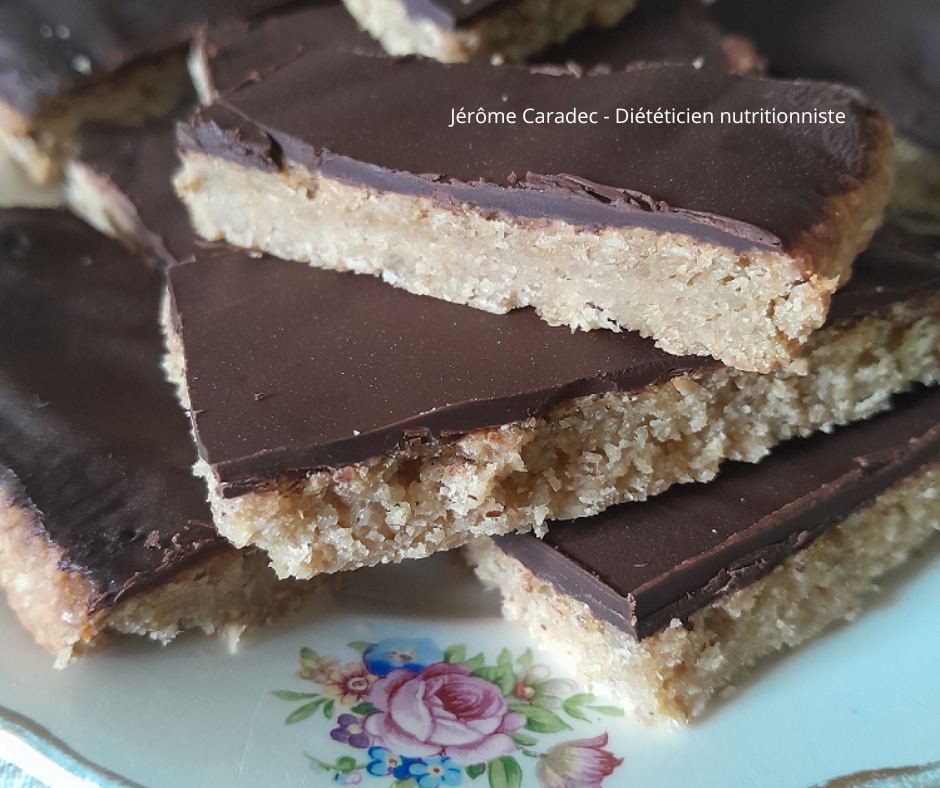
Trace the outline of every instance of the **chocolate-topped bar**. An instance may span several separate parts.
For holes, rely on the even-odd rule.
[[[313,0],[297,8],[295,4],[281,13],[273,13],[251,23],[205,26],[196,35],[188,64],[202,104],[210,104],[220,96],[249,82],[262,80],[264,75],[311,49],[347,50],[378,55],[384,52],[380,44],[361,29],[338,0]]]
[[[224,247],[196,249],[195,262],[170,268],[170,365],[190,410],[217,528],[237,545],[256,544],[267,550],[279,574],[302,577],[423,555],[460,545],[472,537],[543,528],[545,520],[585,517],[618,503],[658,494],[674,483],[710,480],[724,458],[757,461],[780,439],[864,417],[887,407],[890,396],[917,381],[934,382],[939,374],[940,276],[936,244],[887,229],[858,261],[856,276],[834,298],[829,325],[812,336],[804,365],[768,375],[735,371],[708,359],[669,356],[635,333],[577,332],[544,324],[530,309],[499,316],[394,289],[374,278],[316,269]]]
[[[851,262],[879,223],[890,179],[890,131],[887,122],[854,91],[829,84],[776,82],[681,66],[646,68],[600,76],[534,73],[523,68],[436,64],[422,59],[391,59],[312,51],[200,111],[180,132],[183,168],[175,183],[201,235],[320,266],[377,274],[399,287],[496,312],[532,305],[552,324],[639,330],[672,354],[709,354],[741,369],[766,371],[793,359],[811,332],[823,323],[831,292],[849,276]],[[831,114],[839,123],[721,123],[722,114],[770,110]],[[635,112],[653,106],[685,113],[678,124],[637,122]],[[454,120],[469,107],[487,112],[487,122]],[[633,121],[617,124],[618,113],[630,111]],[[685,123],[694,117],[715,122]]]
[[[633,11],[617,25],[609,28],[591,28],[576,34],[562,45],[550,48],[533,60],[538,63],[564,65],[572,63],[585,70],[620,70],[640,63],[655,64],[663,63],[692,65],[697,68],[707,68],[743,74],[762,70],[763,65],[752,45],[744,38],[724,33],[710,17],[707,9],[700,0],[638,0]]]
[[[11,605],[41,645],[58,655],[60,665],[106,644],[114,632],[146,633],[165,642],[183,628],[219,629],[234,634],[296,604],[313,586],[277,583],[262,554],[237,551],[216,533],[202,487],[189,471],[195,456],[186,421],[161,370],[163,344],[158,321],[163,275],[63,210],[5,209],[0,212],[0,583]]]
[[[665,716],[685,721],[701,712],[717,693],[735,683],[761,656],[810,638],[835,619],[853,617],[875,578],[907,559],[912,550],[936,531],[940,510],[936,493],[940,475],[940,391],[933,388],[897,397],[893,411],[825,434],[785,442],[757,466],[730,462],[710,484],[678,487],[649,502],[619,506],[586,521],[551,524],[544,540],[528,534],[506,536],[472,545],[471,554],[481,576],[502,589],[506,615],[525,622],[538,643],[554,653],[568,653],[590,685],[602,686],[638,714],[650,720]]]
[[[897,154],[898,176],[892,198],[892,207],[907,213],[920,214],[940,223],[940,4],[932,0],[761,0],[718,0],[711,9],[724,28],[748,37],[767,58],[770,71],[785,77],[827,79],[857,86],[888,114],[900,139]]]
[[[549,45],[562,43],[574,32],[591,25],[608,26],[615,24],[634,7],[635,0],[343,0],[349,11],[362,27],[380,41],[387,52],[397,55],[418,54],[444,62],[464,62],[469,60],[520,61],[543,50]]]
[[[203,22],[220,23],[248,18],[282,4],[286,0],[127,0],[117,3],[110,0],[19,0],[0,4],[0,141],[27,167],[34,178],[44,181],[57,177],[59,158],[73,152],[71,147],[79,127],[87,120],[133,125],[144,118],[166,114],[191,91],[185,68],[185,51],[191,35]]]

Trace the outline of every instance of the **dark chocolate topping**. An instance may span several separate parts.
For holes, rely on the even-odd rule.
[[[713,7],[713,13],[725,29],[751,37],[759,50],[769,58],[771,70],[783,76],[819,78],[844,82],[859,87],[888,113],[900,135],[925,146],[940,150],[940,4],[934,0],[718,0]]]
[[[128,128],[94,124],[85,127],[82,134],[80,160],[93,169],[99,176],[107,179],[132,203],[142,223],[156,238],[138,238],[139,242],[149,247],[158,259],[184,260],[192,255],[196,238],[190,226],[188,214],[172,189],[171,181],[178,164],[174,130],[175,121],[168,119],[151,119],[141,126]]]
[[[137,59],[176,47],[185,47],[197,26],[206,22],[217,23],[247,18],[283,4],[285,0],[116,0],[0,0],[0,99],[22,114],[29,116],[47,99],[96,81]]]
[[[227,495],[240,495],[269,481],[305,471],[363,461],[395,450],[415,435],[447,437],[544,414],[554,403],[593,393],[638,390],[684,372],[717,365],[708,359],[670,356],[634,333],[578,332],[545,324],[529,309],[500,316],[395,289],[372,277],[326,271],[224,248],[198,250],[196,262],[171,268],[169,280],[186,359],[190,395],[201,454],[213,467]],[[863,255],[857,274],[833,299],[837,320],[857,320],[917,294],[935,294],[940,288],[937,261],[896,259],[876,241],[876,253]]]
[[[249,82],[260,80],[268,73],[310,50],[323,48],[340,49],[379,55],[383,53],[381,46],[370,36],[361,30],[342,4],[333,0],[314,0],[307,7],[288,13],[270,15],[257,22],[221,27],[211,27],[202,35],[201,46],[207,57],[212,86],[220,94],[225,94]]]
[[[158,320],[163,277],[115,242],[104,237],[68,213],[49,210],[7,209],[0,211],[0,461],[4,493],[20,506],[38,510],[44,539],[64,552],[62,569],[81,573],[99,594],[98,605],[108,605],[121,596],[146,590],[210,555],[231,548],[214,533],[203,486],[189,471],[195,456],[185,418],[161,369],[163,346]]]
[[[677,617],[683,619],[716,598],[755,582],[855,509],[871,501],[891,485],[940,457],[940,390],[928,389],[895,398],[895,411],[824,434],[788,441],[757,465],[728,463],[712,483],[676,486],[649,501],[619,505],[589,519],[552,523],[543,541],[530,534],[514,534],[496,538],[496,544],[558,590],[587,604],[594,614],[639,639],[654,633]]]
[[[308,166],[318,166],[325,176],[375,188],[431,197],[446,205],[463,203],[528,219],[559,218],[584,227],[641,226],[684,233],[741,251],[757,245],[795,247],[801,234],[825,218],[829,198],[852,191],[871,173],[873,148],[883,135],[882,119],[852,90],[821,83],[785,83],[673,65],[587,77],[535,73],[523,68],[467,64],[444,65],[419,59],[391,59],[312,51],[267,76],[228,95],[194,118],[195,131],[181,134],[181,146],[257,166],[255,159],[241,159],[236,138],[254,124],[253,140],[270,135],[268,167],[277,168],[281,154]],[[829,110],[846,113],[846,125],[762,124],[738,125],[719,122],[721,111],[772,110]],[[713,111],[715,123],[695,125],[615,123],[617,108]],[[524,110],[597,112],[597,125],[522,123]],[[453,110],[517,112],[516,125],[470,123],[449,128]]]
[[[637,63],[697,64],[697,67],[736,72],[737,68],[731,56],[730,46],[743,46],[728,41],[718,26],[709,18],[707,10],[700,0],[638,0],[635,8],[617,25],[607,28],[589,28],[573,35],[564,45],[551,47],[534,60],[539,63],[565,64],[573,62],[586,70],[607,66],[610,70],[620,70]]]

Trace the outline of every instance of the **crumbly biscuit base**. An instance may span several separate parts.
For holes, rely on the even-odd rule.
[[[570,519],[592,515],[612,505],[661,493],[674,483],[709,481],[726,459],[756,462],[781,440],[860,419],[888,408],[891,394],[908,389],[913,382],[935,383],[940,375],[940,298],[896,305],[889,316],[820,330],[810,340],[806,361],[766,376],[725,367],[678,378],[634,392],[581,397],[556,406],[544,417],[475,431],[456,441],[420,443],[355,465],[311,472],[306,479],[273,479],[259,490],[228,499],[209,465],[200,460],[193,470],[206,479],[216,528],[237,546],[256,545],[267,551],[278,575],[301,577],[424,556],[458,546],[478,536],[542,529],[546,519]],[[185,397],[185,366],[181,340],[166,317],[170,353],[165,368]]]
[[[344,0],[346,7],[359,24],[379,41],[387,52],[394,55],[420,54],[443,62],[464,62],[474,59],[490,59],[496,62],[520,62],[553,44],[563,43],[569,36],[587,26],[612,26],[633,8],[636,0],[519,0],[464,27],[447,29],[428,19],[410,16],[402,0]]]
[[[824,323],[831,292],[849,276],[851,263],[879,225],[891,180],[889,162],[857,190],[831,201],[828,218],[806,231],[795,256],[760,248],[743,255],[675,233],[661,233],[643,228],[606,228],[593,232],[559,220],[524,220],[484,213],[465,204],[451,210],[435,205],[431,198],[386,193],[325,178],[300,165],[287,163],[284,173],[264,172],[198,153],[188,153],[175,183],[200,235],[322,267],[378,275],[396,287],[497,313],[532,305],[548,323],[580,329],[630,329],[655,338],[659,347],[675,355],[710,355],[736,368],[766,372],[793,359],[812,332]]]
[[[715,601],[690,616],[688,625],[675,618],[667,628],[639,641],[604,620],[596,618],[585,604],[559,592],[486,539],[473,543],[466,551],[480,578],[502,590],[504,616],[524,623],[539,646],[566,660],[592,691],[612,697],[645,722],[688,721],[701,714],[716,697],[730,690],[761,659],[785,647],[794,647],[816,636],[835,620],[855,618],[876,578],[900,564],[940,526],[940,462],[900,481],[868,505],[829,528],[807,548],[792,556],[761,580]]]
[[[56,656],[56,667],[64,667],[72,661],[106,647],[117,633],[145,635],[167,644],[182,630],[198,628],[210,634],[217,632],[233,647],[246,627],[259,625],[292,611],[324,593],[324,582],[277,581],[261,551],[226,549],[183,571],[153,590],[130,596],[110,606],[102,605],[92,585],[78,572],[61,568],[66,564],[63,550],[47,540],[38,513],[18,496],[11,498],[0,487],[0,588],[6,591],[8,603],[38,643]]]
[[[78,137],[83,124],[93,122],[130,126],[140,124],[147,118],[164,116],[180,105],[191,94],[192,88],[186,69],[185,53],[175,50],[119,70],[107,80],[50,100],[31,117],[24,116],[0,101],[0,146],[25,169],[31,179],[40,184],[54,184],[60,180],[63,160],[77,156],[79,148]]]

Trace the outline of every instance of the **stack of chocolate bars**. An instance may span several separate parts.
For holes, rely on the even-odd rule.
[[[875,578],[904,561],[940,525],[940,391],[930,388],[940,374],[940,214],[930,196],[940,180],[892,189],[896,131],[933,167],[940,141],[926,132],[940,89],[909,90],[908,115],[881,95],[908,87],[910,55],[936,58],[938,43],[919,38],[915,21],[900,27],[909,37],[882,57],[874,83],[856,63],[848,14],[830,0],[793,13],[811,25],[815,8],[831,6],[832,28],[811,53],[789,48],[730,0],[711,10],[691,0],[551,1],[347,0],[348,8],[325,2],[229,5],[226,20],[192,3],[164,27],[193,38],[187,62],[202,105],[126,128],[88,107],[125,89],[149,96],[152,77],[184,56],[178,39],[145,42],[92,2],[99,28],[128,33],[125,41],[96,39],[97,32],[17,9],[8,51],[31,53],[0,86],[2,139],[41,176],[62,172],[69,207],[123,246],[60,212],[4,211],[0,235],[0,415],[0,583],[25,623],[64,663],[125,630],[169,638],[182,626],[238,630],[320,595],[324,576],[464,546],[482,579],[501,587],[506,615],[525,622],[538,643],[571,657],[581,678],[647,720],[689,720],[765,655],[855,613]],[[910,0],[889,6],[892,19],[940,18],[938,7]],[[165,370],[190,418],[195,447],[160,366],[159,310],[166,340]],[[69,78],[37,70],[45,46],[70,65]],[[811,57],[833,51],[844,71],[820,74]],[[889,4],[868,2],[864,9],[873,21]],[[776,14],[776,1],[746,3]]]

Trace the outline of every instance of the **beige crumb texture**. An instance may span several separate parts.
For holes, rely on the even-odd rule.
[[[478,21],[448,29],[428,19],[409,16],[404,3],[399,0],[344,0],[346,7],[359,24],[379,41],[387,52],[394,55],[418,54],[444,62],[465,62],[471,60],[488,59],[494,62],[520,62],[553,44],[562,43],[573,33],[587,26],[612,26],[634,7],[636,0],[516,0],[493,13],[486,14]]]
[[[118,633],[145,635],[167,644],[182,630],[199,628],[207,633],[218,633],[232,646],[246,627],[263,624],[326,595],[323,582],[278,581],[261,551],[224,549],[192,567],[178,572],[170,581],[109,606],[101,603],[91,585],[79,572],[61,569],[65,557],[62,549],[49,542],[34,508],[16,505],[0,489],[0,588],[6,592],[7,602],[38,643],[56,656],[56,667],[64,667],[72,661],[106,647]]]
[[[426,442],[354,465],[312,472],[306,478],[274,480],[255,492],[226,499],[211,468],[201,460],[193,469],[207,481],[216,528],[237,546],[256,545],[267,552],[278,575],[301,577],[424,556],[464,544],[473,537],[543,529],[546,519],[570,519],[592,515],[612,505],[661,493],[674,483],[709,481],[725,459],[757,462],[779,441],[866,417],[888,408],[891,394],[909,389],[913,382],[935,383],[940,371],[940,298],[899,304],[885,317],[822,329],[811,338],[806,359],[795,367],[763,376],[723,367],[671,380],[633,393],[595,395],[562,402],[543,417],[474,431],[453,442]],[[185,366],[180,339],[166,318],[170,350],[166,370],[185,397]]]
[[[675,618],[667,628],[638,641],[608,622],[594,617],[585,604],[560,593],[486,539],[470,545],[467,553],[479,576],[502,591],[504,616],[523,623],[539,646],[566,661],[591,691],[611,697],[649,724],[673,721],[685,723],[704,712],[710,702],[731,690],[759,660],[786,647],[794,647],[820,634],[832,622],[856,617],[875,579],[901,563],[940,526],[940,465],[935,464],[902,481],[825,532],[807,548],[794,555],[761,580],[713,602],[690,616],[687,625]]]
[[[549,323],[579,329],[629,329],[654,338],[660,347],[675,355],[710,355],[738,369],[765,372],[794,360],[813,331],[824,323],[832,291],[849,277],[851,263],[880,224],[891,181],[888,131],[875,173],[854,191],[830,200],[827,217],[801,235],[796,251],[755,248],[745,254],[696,241],[688,236],[633,227],[587,230],[560,220],[521,220],[463,205],[446,210],[429,198],[383,192],[322,177],[319,172],[288,162],[283,172],[264,172],[200,153],[186,153],[175,183],[199,235],[321,267],[377,275],[396,287],[497,313],[531,305]]]
[[[79,132],[85,123],[96,122],[127,126],[138,125],[148,118],[164,116],[177,107],[191,93],[192,88],[186,69],[185,55],[180,51],[172,51],[120,69],[106,80],[49,99],[30,117],[24,116],[8,105],[0,101],[0,146],[25,169],[31,179],[40,184],[55,184],[61,179],[63,161],[77,156],[79,148]]]

